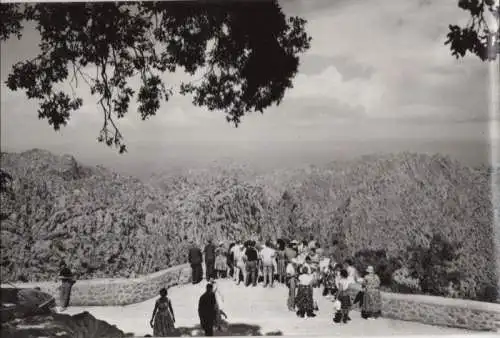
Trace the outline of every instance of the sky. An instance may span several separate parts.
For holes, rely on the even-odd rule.
[[[282,0],[281,5],[286,15],[297,15],[307,20],[306,30],[312,38],[311,47],[302,57],[298,73],[280,106],[268,108],[263,115],[256,113],[245,117],[238,129],[226,122],[223,112],[212,112],[193,106],[188,98],[176,96],[164,104],[156,116],[143,123],[132,110],[119,124],[127,144],[128,154],[122,155],[96,141],[102,121],[95,99],[84,88],[76,88],[85,105],[71,117],[70,123],[59,132],[54,132],[45,120],[38,120],[36,103],[27,100],[23,92],[11,92],[4,83],[13,64],[36,53],[37,32],[27,28],[23,40],[12,39],[1,45],[1,151],[21,151],[33,148],[43,148],[58,153],[69,153],[87,164],[100,164],[137,175],[147,175],[154,171],[200,166],[219,160],[229,160],[267,169],[317,164],[371,153],[408,151],[447,154],[465,163],[473,165],[490,162],[489,67],[474,57],[456,60],[444,44],[449,24],[462,23],[468,19],[467,14],[458,8],[456,0],[336,0]],[[168,78],[183,79],[182,74],[173,74]]]

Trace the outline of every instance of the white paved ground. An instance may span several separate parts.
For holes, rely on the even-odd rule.
[[[294,313],[287,310],[286,303],[287,288],[281,285],[272,288],[236,286],[232,281],[224,280],[219,282],[219,287],[224,298],[223,308],[228,316],[228,325],[234,325],[231,332],[227,332],[223,335],[240,335],[245,334],[245,327],[236,324],[256,325],[262,334],[280,331],[283,335],[294,335],[298,334],[334,336],[357,335],[412,335],[468,334],[472,332],[464,330],[426,325],[418,323],[400,321],[381,318],[373,321],[361,319],[359,312],[353,311],[351,315],[352,321],[347,324],[333,324],[332,319],[332,303],[320,295],[320,289],[315,289],[316,297],[319,306],[318,317],[307,319],[298,318]],[[116,326],[126,332],[133,332],[137,337],[152,333],[149,323],[155,300],[155,298],[141,303],[126,306],[110,307],[69,307],[65,313],[75,314],[86,310],[96,317]],[[185,328],[182,332],[191,332],[198,324],[197,306],[199,297],[204,291],[206,282],[195,285],[185,285],[171,288],[168,293],[172,301],[177,321],[175,326]]]

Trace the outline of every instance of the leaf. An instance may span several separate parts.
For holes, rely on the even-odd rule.
[[[138,106],[137,110],[142,120],[154,116],[175,91],[167,85],[165,72],[175,72],[179,67],[192,76],[201,72],[201,78],[181,84],[179,95],[191,95],[193,104],[224,113],[227,120],[237,126],[244,115],[252,111],[262,112],[274,104],[278,105],[284,97],[286,90],[291,87],[299,65],[299,56],[309,49],[311,39],[305,31],[306,20],[296,17],[286,17],[276,1],[213,3],[215,4],[164,2],[134,2],[81,3],[17,5],[1,5],[0,38],[4,39],[22,32],[21,20],[33,21],[41,36],[40,54],[14,65],[6,83],[10,90],[24,90],[28,98],[40,100],[39,118],[44,119],[57,130],[66,124],[72,114],[83,106],[82,99],[64,92],[55,93],[55,85],[62,82],[72,85],[86,84],[92,95],[97,96],[103,117],[103,125],[97,140],[111,147],[116,147],[121,154],[127,150],[116,120],[125,117],[134,99]],[[127,84],[135,78],[141,79],[137,92]]]

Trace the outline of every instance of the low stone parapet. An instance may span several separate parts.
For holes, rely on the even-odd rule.
[[[70,303],[71,306],[101,306],[126,305],[141,302],[158,296],[160,289],[188,283],[191,281],[191,268],[187,263],[154,273],[136,278],[124,279],[118,278],[86,280],[78,280],[74,285],[72,289]],[[32,283],[14,283],[15,286],[21,288],[40,287],[41,291],[48,293],[59,299],[59,289],[60,283],[52,282],[34,282]],[[2,287],[12,287],[9,285],[2,285]]]
[[[382,316],[389,318],[407,321],[419,322],[432,325],[446,326],[473,330],[490,331],[498,331],[500,328],[500,304],[489,303],[469,300],[455,299],[432,296],[386,293],[382,293]]]
[[[497,331],[500,329],[500,304],[432,296],[401,294],[382,292],[382,317],[400,320],[418,322],[431,325],[447,326],[472,330]],[[159,290],[163,287],[168,288],[179,285],[190,283],[191,279],[191,268],[187,263],[141,277],[128,279],[108,279],[80,280],[73,286],[70,305],[75,306],[107,306],[126,305],[141,302],[158,296]],[[58,300],[58,293],[59,283],[51,282],[40,282],[38,283],[15,283],[15,287],[24,288],[39,286],[41,290],[55,296]],[[9,285],[2,285],[2,287],[9,287]],[[356,292],[351,295],[355,296]]]

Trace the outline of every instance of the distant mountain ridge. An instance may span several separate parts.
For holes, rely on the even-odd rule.
[[[37,280],[54,278],[60,258],[68,259],[81,273],[81,278],[129,276],[148,273],[185,261],[189,238],[200,244],[210,237],[216,240],[231,240],[237,237],[316,236],[326,248],[341,237],[347,243],[346,256],[362,249],[386,249],[390,254],[401,255],[408,245],[426,245],[430,234],[438,232],[448,239],[463,243],[461,260],[457,263],[464,272],[464,292],[472,296],[480,283],[498,283],[494,250],[490,176],[489,168],[469,168],[447,157],[408,153],[366,156],[350,161],[334,162],[328,165],[276,171],[264,174],[226,163],[217,164],[207,169],[187,170],[181,173],[156,175],[145,182],[104,168],[81,165],[72,156],[56,156],[47,151],[36,149],[19,154],[2,152],[1,167],[13,176],[13,195],[2,195],[2,212],[7,208],[10,216],[2,225],[2,278],[13,280],[26,279]]]

